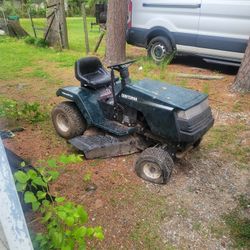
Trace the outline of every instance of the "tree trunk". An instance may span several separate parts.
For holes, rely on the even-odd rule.
[[[249,38],[248,46],[245,52],[245,54],[240,68],[238,73],[232,86],[232,90],[239,92],[250,92],[250,40]]]
[[[61,48],[68,48],[68,40],[67,29],[65,13],[64,0],[48,0],[46,16],[47,18],[47,28],[45,34],[45,40],[48,41],[49,45],[54,47]]]
[[[126,57],[126,29],[127,21],[128,7],[127,0],[109,0],[108,3],[107,26],[107,30],[106,59],[106,63],[109,64],[119,63],[125,61]]]

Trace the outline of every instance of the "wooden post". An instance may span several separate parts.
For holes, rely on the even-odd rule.
[[[85,5],[83,2],[81,6],[82,8],[83,23],[85,38],[85,44],[86,50],[86,54],[88,54],[90,50],[89,49],[89,41],[88,36],[87,21],[86,14]]]
[[[98,41],[94,50],[95,54],[97,52],[100,45],[102,41],[105,34],[105,31],[103,30],[100,35]]]
[[[60,5],[59,6],[59,16],[60,34],[62,43],[62,47],[66,49],[69,49],[68,37],[67,28],[66,18],[65,11],[65,7],[64,0],[59,0]]]
[[[36,30],[35,29],[33,20],[31,15],[30,14],[30,8],[28,11],[28,15],[31,22],[31,24],[35,38],[37,38]]]

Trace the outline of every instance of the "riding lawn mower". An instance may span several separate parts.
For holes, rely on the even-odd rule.
[[[136,81],[130,80],[128,67],[135,61],[128,61],[124,63],[109,66],[110,72],[105,68],[97,57],[86,57],[75,62],[75,76],[80,82],[80,86],[71,86],[58,89],[56,95],[68,99],[55,107],[52,112],[52,119],[55,129],[60,136],[64,138],[77,149],[83,152],[86,159],[105,158],[131,154],[142,151],[135,163],[135,171],[138,176],[153,183],[164,184],[170,179],[175,159],[180,158],[187,152],[199,145],[204,135],[213,125],[214,121],[208,101],[208,96],[199,92],[170,84],[148,79]],[[91,127],[95,127],[101,130],[100,134],[86,135],[85,131]],[[119,77],[115,77],[115,71],[119,72]]]

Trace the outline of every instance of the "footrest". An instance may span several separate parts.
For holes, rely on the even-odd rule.
[[[144,148],[144,144],[140,137],[134,136],[129,136],[117,137],[109,135],[96,135],[92,136],[80,136],[69,140],[70,144],[71,144],[78,149],[84,152],[85,157],[88,159],[101,158],[105,158],[117,156],[125,155],[133,153],[138,152]]]
[[[125,125],[119,123],[115,121],[106,120],[106,118],[103,123],[99,124],[94,124],[98,127],[110,133],[114,134],[118,136],[123,136],[131,134],[137,131],[137,128],[135,127],[129,127]]]

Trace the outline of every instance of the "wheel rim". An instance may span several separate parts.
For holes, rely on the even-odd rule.
[[[143,166],[143,171],[145,175],[146,176],[151,179],[157,179],[161,177],[162,173],[162,171],[158,165],[152,162],[146,162]]]
[[[56,117],[56,122],[59,129],[63,132],[68,132],[69,128],[69,121],[65,115],[63,114],[58,114]]]
[[[157,43],[153,45],[151,51],[152,58],[156,61],[160,61],[164,60],[164,59],[166,56],[166,49],[164,45],[165,44],[159,43]]]

